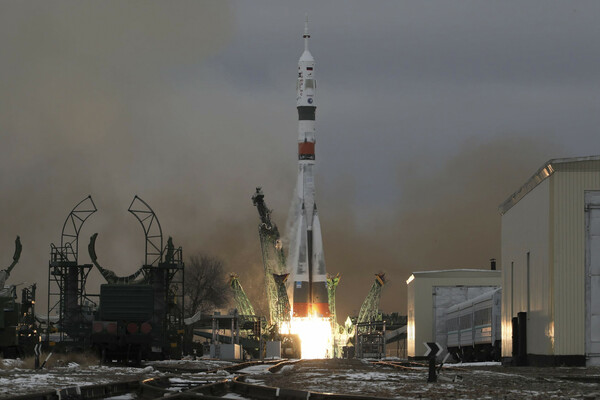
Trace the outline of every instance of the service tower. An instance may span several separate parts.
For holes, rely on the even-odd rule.
[[[309,36],[307,19],[305,24],[304,39],[304,51],[299,59],[297,85],[297,107],[299,119],[298,130],[298,177],[296,195],[293,212],[294,228],[290,242],[290,270],[294,272],[293,305],[293,316],[301,318],[308,317],[317,317],[326,318],[330,316],[328,301],[327,283],[320,222],[315,201],[314,171],[315,163],[315,124],[316,98],[315,61],[308,49]]]

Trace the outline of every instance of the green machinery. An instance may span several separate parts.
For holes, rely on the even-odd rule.
[[[264,200],[264,194],[259,186],[252,197],[253,204],[256,206],[261,221],[258,228],[261,246],[265,276],[265,282],[268,304],[269,304],[270,324],[277,326],[290,320],[290,305],[285,284],[287,278],[286,267],[286,260],[279,231],[276,224],[271,221],[271,216],[272,210],[268,209]]]
[[[381,317],[379,313],[379,305],[383,286],[385,285],[385,273],[380,273],[375,275],[375,280],[370,290],[361,307],[357,320],[357,324],[362,324],[379,320],[381,320]]]
[[[385,285],[385,274],[381,273],[375,275],[375,280],[368,293],[362,305],[358,316],[354,322],[350,317],[346,321],[344,329],[348,338],[354,336],[354,340],[349,340],[349,344],[353,342],[353,346],[343,346],[341,350],[344,357],[371,358],[381,358],[385,356],[386,350],[386,321],[382,320],[382,315],[379,311],[379,305],[383,286]]]
[[[328,299],[331,318],[332,328],[335,331],[337,327],[337,319],[335,298],[336,292],[337,287],[341,278],[339,273],[334,276],[328,274],[327,279]]]
[[[233,293],[234,301],[237,309],[240,316],[254,316],[255,314],[254,309],[250,301],[241,285],[239,281],[239,277],[235,274],[230,274],[230,285],[232,289]]]
[[[21,303],[17,302],[16,285],[5,286],[6,282],[9,277],[11,272],[20,259],[22,246],[18,235],[15,242],[15,251],[13,257],[13,261],[9,267],[0,271],[0,353],[5,358],[13,358],[33,353],[34,346],[39,342],[39,336],[34,314],[36,285],[34,284],[28,287],[22,289]]]
[[[277,294],[275,308],[276,306],[276,314],[278,318],[277,321],[282,322],[289,322],[290,320],[291,309],[290,305],[287,291],[286,284],[289,274],[285,273],[286,274],[272,274],[276,285]]]

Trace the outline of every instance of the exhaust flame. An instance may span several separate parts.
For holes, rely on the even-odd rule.
[[[332,352],[333,340],[330,319],[312,316],[305,318],[291,318],[290,333],[299,335],[301,342],[301,359],[315,359],[332,358]]]

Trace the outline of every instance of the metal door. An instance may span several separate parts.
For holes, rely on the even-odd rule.
[[[600,191],[586,191],[585,196],[586,228],[586,280],[585,284],[586,288],[586,347],[587,365],[600,365]]]

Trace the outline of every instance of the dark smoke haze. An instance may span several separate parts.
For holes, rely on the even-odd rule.
[[[484,144],[475,139],[463,147],[458,155],[448,161],[440,168],[425,172],[420,167],[421,161],[414,159],[399,164],[397,184],[401,185],[405,194],[397,208],[397,214],[391,219],[379,219],[379,226],[372,226],[372,231],[368,232],[352,223],[353,218],[350,209],[335,215],[334,230],[328,232],[327,240],[329,260],[333,259],[348,267],[342,272],[344,285],[340,282],[339,295],[352,299],[352,293],[365,293],[375,277],[367,275],[364,271],[385,271],[389,280],[384,293],[382,303],[384,310],[406,310],[406,280],[412,271],[460,268],[489,268],[489,258],[500,258],[500,217],[497,211],[498,199],[505,199],[525,181],[524,171],[535,171],[550,154],[560,154],[560,150],[553,142],[541,143],[508,135]]]
[[[40,312],[44,314],[50,242],[58,243],[64,218],[78,201],[91,194],[100,210],[87,221],[80,236],[80,261],[88,263],[87,244],[92,233],[98,232],[97,251],[100,263],[122,275],[132,274],[142,264],[144,240],[140,225],[126,210],[136,193],[153,207],[167,235],[189,255],[201,252],[222,258],[227,271],[237,272],[256,309],[266,312],[257,215],[250,198],[256,186],[262,186],[279,228],[283,232],[296,178],[297,120],[294,89],[305,12],[309,11],[313,35],[311,50],[317,61],[318,96],[317,123],[317,196],[328,272],[342,274],[337,297],[338,320],[357,312],[377,272],[386,272],[389,281],[382,298],[383,311],[406,313],[406,280],[414,270],[489,266],[489,259],[500,255],[500,218],[496,208],[548,158],[598,154],[600,115],[600,59],[592,38],[599,37],[598,3],[577,2],[578,7],[531,1],[519,6],[471,2],[308,2],[300,2],[134,1],[77,2],[73,1],[8,1],[0,3],[0,265],[9,265],[15,236],[22,236],[23,256],[8,282],[38,282]],[[95,271],[89,291],[96,291],[101,280]]]

